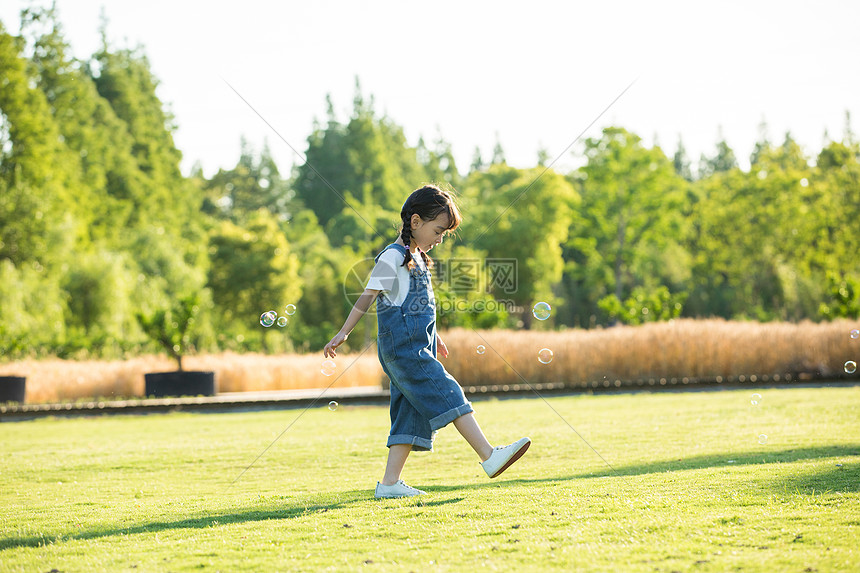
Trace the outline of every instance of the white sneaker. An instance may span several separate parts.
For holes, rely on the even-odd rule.
[[[377,481],[375,492],[375,498],[394,498],[415,496],[425,494],[426,492],[410,486],[404,483],[403,480],[398,480],[394,485],[384,485]]]
[[[529,447],[531,442],[528,437],[524,437],[510,445],[501,447],[495,447],[489,459],[480,463],[487,474],[490,478],[495,478],[503,472],[523,455]]]

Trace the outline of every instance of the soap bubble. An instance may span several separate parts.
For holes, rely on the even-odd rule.
[[[768,439],[767,435],[763,434],[761,434],[758,436],[758,440],[759,444],[764,445],[767,443],[767,439]]]
[[[545,320],[549,318],[551,314],[551,307],[548,303],[544,302],[539,302],[534,305],[533,310],[533,316],[539,320]]]
[[[857,340],[856,339],[860,338],[860,329],[852,329],[849,334],[849,338]]]
[[[478,345],[476,349],[477,354],[482,355],[485,353],[486,349],[484,345]]]
[[[270,327],[274,324],[277,319],[277,313],[274,311],[267,311],[261,315],[260,320],[260,324],[265,327]]]
[[[857,367],[856,362],[850,360],[844,363],[844,371],[849,374],[851,374],[855,373]]]
[[[538,360],[543,364],[549,364],[553,359],[553,353],[549,348],[544,348],[539,351],[538,356]]]
[[[338,403],[335,401],[330,401],[328,405],[329,410],[334,411],[336,411],[338,407]]]
[[[283,316],[282,316],[278,318],[277,322],[278,326],[283,328],[287,325],[288,321],[287,317]]]
[[[328,359],[322,362],[321,371],[325,376],[329,376],[333,375],[336,369],[336,364],[332,359]]]
[[[292,316],[296,311],[296,306],[292,304],[288,304],[285,308],[285,313],[288,315]]]
[[[758,405],[761,401],[762,398],[760,394],[756,393],[753,393],[751,397],[751,404],[754,405]]]

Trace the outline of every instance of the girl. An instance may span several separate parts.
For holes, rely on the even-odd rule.
[[[413,496],[426,493],[404,483],[399,477],[411,450],[431,451],[436,431],[452,422],[456,428],[480,457],[482,467],[490,478],[498,476],[525,453],[531,442],[527,436],[505,447],[491,447],[473,415],[473,409],[458,383],[437,359],[437,348],[444,358],[449,353],[436,331],[436,310],[430,272],[432,261],[426,253],[443,240],[443,236],[458,227],[462,219],[459,211],[450,194],[431,184],[412,192],[401,210],[402,227],[399,238],[379,254],[365,290],[357,301],[341,329],[324,348],[325,357],[336,357],[335,349],[343,343],[375,299],[377,304],[378,334],[378,355],[384,371],[390,380],[390,408],[391,428],[387,443],[389,451],[385,474],[376,486],[375,498]]]

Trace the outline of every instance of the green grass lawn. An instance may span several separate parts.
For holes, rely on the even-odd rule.
[[[384,470],[388,416],[387,407],[316,407],[306,413],[233,486],[231,482],[300,414],[299,410],[205,414],[186,413],[40,420],[0,424],[0,571],[219,571],[524,571],[549,570],[646,571],[855,571],[860,569],[860,387],[763,389],[761,405],[750,405],[751,390],[644,394],[584,395],[548,399],[549,404],[597,450],[614,471],[541,399],[475,401],[477,418],[493,444],[503,444],[528,434],[534,442],[527,455],[496,480],[486,479],[475,455],[451,425],[439,432],[434,453],[413,453],[403,478],[429,495],[411,499],[373,500],[372,489]]]

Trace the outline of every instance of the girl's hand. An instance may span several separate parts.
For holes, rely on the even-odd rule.
[[[348,339],[348,334],[340,332],[333,337],[329,343],[327,343],[324,349],[324,356],[328,358],[332,358],[337,355],[335,349],[342,344]]]
[[[437,349],[438,353],[442,355],[442,357],[448,357],[449,353],[447,348],[445,344],[437,334],[436,343],[437,341]]]

